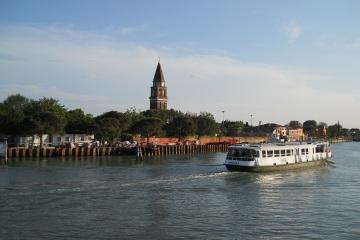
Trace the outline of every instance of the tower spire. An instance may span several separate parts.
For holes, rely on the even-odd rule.
[[[153,80],[153,84],[151,88],[150,105],[150,109],[162,110],[166,110],[167,108],[167,89],[165,84],[165,80],[164,76],[160,62],[160,57],[159,59]]]

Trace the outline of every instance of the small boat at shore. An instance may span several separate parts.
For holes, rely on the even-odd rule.
[[[225,162],[226,168],[230,171],[245,171],[254,172],[275,171],[279,170],[303,168],[322,165],[326,164],[328,160],[333,156],[328,142],[322,142],[308,143],[304,143],[278,143],[256,144],[237,144],[229,146]]]

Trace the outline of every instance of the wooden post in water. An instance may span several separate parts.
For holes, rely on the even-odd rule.
[[[66,149],[64,147],[61,151],[61,156],[64,157],[66,156]]]
[[[4,154],[5,154],[4,158],[5,160],[5,164],[9,163],[8,162],[8,146],[7,139],[5,139],[4,150]]]
[[[101,152],[102,152],[102,156],[105,156],[106,154],[106,148],[102,147]]]
[[[74,153],[75,157],[78,157],[79,150],[77,146],[74,150]]]
[[[8,156],[10,159],[13,155],[13,148],[8,148]]]
[[[40,149],[38,148],[35,149],[35,154],[36,158],[39,158],[40,156]]]
[[[86,156],[90,156],[90,148],[88,146],[86,149]]]

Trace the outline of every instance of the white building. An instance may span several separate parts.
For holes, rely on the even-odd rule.
[[[72,143],[75,145],[81,146],[84,144],[90,143],[94,141],[94,134],[75,134],[55,135],[51,135],[44,134],[42,137],[43,146],[57,146],[66,145]],[[35,147],[40,146],[40,136],[38,135],[34,135],[32,136],[21,136],[15,137],[14,142],[17,146],[31,147],[31,146]]]
[[[71,143],[81,146],[81,145],[93,142],[94,140],[94,135],[92,134],[66,134],[64,135],[52,135],[48,136],[48,144],[53,146],[57,146]]]

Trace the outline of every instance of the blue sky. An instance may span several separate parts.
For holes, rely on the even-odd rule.
[[[0,98],[4,99],[7,95],[17,92],[33,98],[51,95],[69,108],[80,107],[95,115],[110,110],[124,110],[132,106],[142,110],[148,109],[148,94],[158,57],[160,56],[168,87],[170,108],[194,112],[207,111],[213,113],[220,121],[222,109],[227,119],[250,121],[250,114],[254,114],[254,121],[285,123],[293,119],[303,120],[314,119],[332,124],[338,121],[349,127],[360,127],[360,113],[356,111],[360,99],[359,94],[360,27],[360,1],[217,1],[213,0],[203,1],[66,1],[8,1],[0,0]]]

